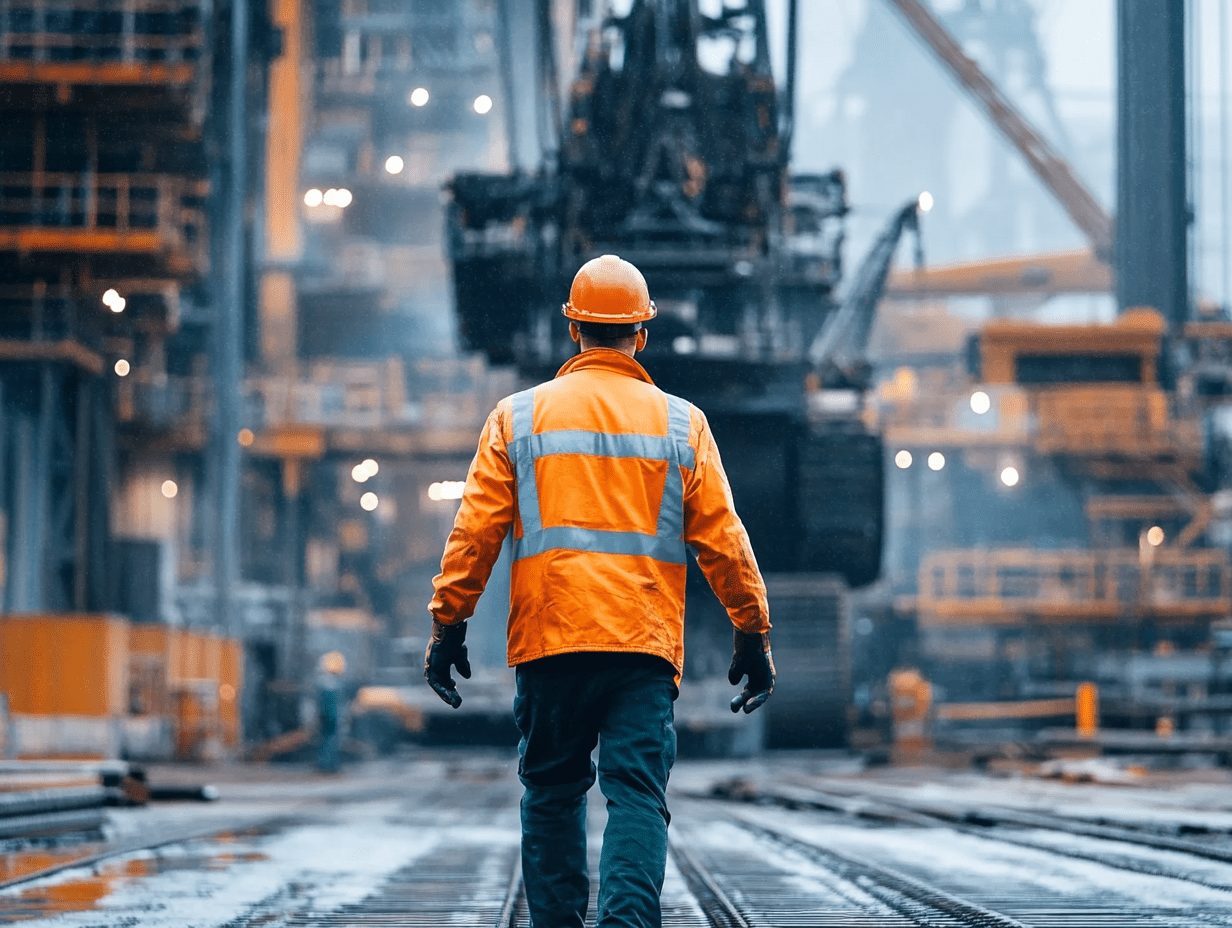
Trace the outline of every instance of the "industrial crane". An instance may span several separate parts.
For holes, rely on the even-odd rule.
[[[897,247],[904,232],[911,229],[915,234],[915,268],[923,267],[923,253],[918,219],[927,201],[922,195],[902,206],[879,235],[858,270],[849,293],[837,310],[830,315],[809,348],[808,357],[820,377],[822,389],[846,389],[863,391],[868,388],[870,375],[866,353],[875,316]]]
[[[1046,296],[1064,292],[1107,292],[1113,287],[1110,266],[1115,221],[1056,148],[1023,115],[921,0],[887,0],[902,16],[914,33],[935,53],[939,61],[1022,157],[1040,182],[1049,190],[1090,244],[1090,249],[964,263],[915,273],[899,271],[890,277],[887,296],[901,298],[1023,294]]]

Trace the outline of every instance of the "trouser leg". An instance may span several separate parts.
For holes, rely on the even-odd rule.
[[[596,777],[590,758],[597,737],[594,723],[587,725],[575,710],[583,708],[560,687],[560,681],[538,679],[518,668],[515,719],[521,733],[519,774],[525,790],[521,805],[523,880],[533,928],[583,928],[589,897],[586,843],[586,794]]]
[[[676,689],[669,673],[647,672],[616,692],[600,729],[599,782],[608,804],[608,818],[601,855],[598,927],[659,928],[662,920],[660,902],[667,852],[667,830],[670,819],[665,793],[676,749],[672,702]]]
[[[582,928],[589,899],[586,840],[586,792],[591,782],[543,787],[527,786],[521,803],[523,876],[527,901],[533,928]]]

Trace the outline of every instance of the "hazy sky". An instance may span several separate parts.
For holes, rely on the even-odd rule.
[[[902,47],[917,75],[929,81],[929,92],[944,99],[951,123],[936,129],[945,136],[946,170],[930,182],[947,194],[953,216],[967,215],[994,183],[987,165],[994,152],[1011,162],[1010,174],[1028,193],[1023,197],[1029,216],[1021,222],[1020,245],[1026,250],[1080,247],[1085,242],[1044,188],[1026,174],[1023,163],[947,75],[931,78],[944,72],[886,0],[800,0],[801,51],[798,67],[797,143],[793,159],[797,170],[819,170],[838,165],[848,172],[855,210],[850,225],[848,261],[857,259],[881,223],[880,217],[909,191],[887,189],[884,169],[876,184],[865,183],[878,166],[860,135],[878,134],[878,121],[902,116],[868,111],[854,121],[837,112],[840,78],[852,67],[860,34],[870,24],[888,46]],[[1029,0],[1036,13],[1036,30],[1045,61],[1045,77],[1069,142],[1065,151],[1078,173],[1111,212],[1115,185],[1115,0]],[[1195,242],[1194,273],[1201,295],[1228,302],[1229,193],[1223,165],[1228,147],[1227,113],[1221,125],[1221,86],[1228,82],[1227,68],[1221,69],[1222,50],[1232,44],[1232,0],[1188,0],[1189,31],[1201,40],[1190,45],[1192,115],[1195,119],[1190,155],[1194,167]],[[977,236],[958,237],[937,217],[930,250],[937,261],[985,257]],[[897,150],[885,154],[909,165],[918,153],[919,166],[902,172],[905,183],[929,183],[926,155],[940,144],[935,137],[920,137],[917,151]],[[1038,128],[1058,144],[1038,103],[1012,85],[1004,89]],[[782,63],[784,0],[768,0],[777,62]],[[933,0],[941,14],[959,8],[965,0]],[[895,94],[894,76],[886,74],[883,94]],[[921,87],[903,86],[905,99]]]

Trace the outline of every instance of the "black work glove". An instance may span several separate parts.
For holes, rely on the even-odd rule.
[[[456,683],[450,674],[450,667],[455,666],[462,677],[468,679],[472,676],[465,642],[466,621],[450,625],[445,625],[434,619],[432,633],[425,655],[425,680],[443,701],[455,709],[459,707],[462,700],[456,688]]]
[[[772,693],[775,680],[775,670],[772,658],[768,633],[750,634],[735,628],[734,633],[733,656],[728,675],[729,682],[733,685],[739,684],[741,678],[747,674],[749,680],[741,693],[729,703],[733,713],[742,710],[747,714],[758,708],[766,702]]]

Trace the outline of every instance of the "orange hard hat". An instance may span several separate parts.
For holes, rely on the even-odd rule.
[[[572,283],[569,302],[562,306],[562,313],[571,320],[607,324],[626,324],[643,322],[655,317],[657,311],[654,303],[649,297],[648,287],[642,274],[634,265],[614,255],[602,255],[587,262],[579,269]]]

